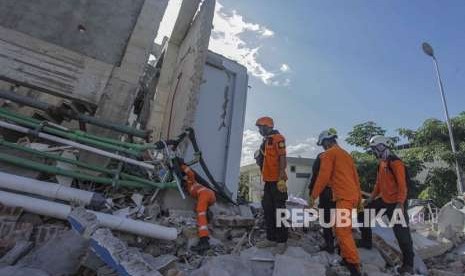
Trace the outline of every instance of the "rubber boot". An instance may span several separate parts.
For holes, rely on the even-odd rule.
[[[359,248],[372,249],[372,242],[368,242],[362,239],[356,239],[355,242],[357,247]]]
[[[192,246],[191,249],[193,251],[197,252],[201,254],[210,249],[209,238],[210,237],[201,237],[198,244],[196,246]]]
[[[398,270],[398,272],[401,276],[402,275],[406,273],[412,274],[413,275],[414,273],[414,271],[413,267],[406,265],[401,266]]]
[[[349,271],[351,276],[360,276],[362,275],[360,271],[359,265],[357,264],[347,263],[346,261],[346,267],[347,267]]]

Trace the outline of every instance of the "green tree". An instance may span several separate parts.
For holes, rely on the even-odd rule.
[[[410,153],[423,162],[439,162],[444,161],[448,166],[448,168],[434,168],[429,171],[425,182],[424,189],[421,194],[421,197],[431,199],[439,206],[441,206],[448,201],[457,193],[456,188],[456,177],[454,168],[456,155],[455,157],[451,150],[449,135],[446,123],[437,119],[427,119],[417,130],[405,129],[399,129],[399,134],[407,139],[411,145]],[[465,167],[465,112],[463,112],[451,120],[458,153],[457,158],[462,169]]]
[[[346,142],[351,145],[362,148],[367,148],[370,140],[373,136],[378,135],[385,135],[386,130],[377,125],[375,122],[371,121],[355,125],[352,130],[348,133],[348,137],[346,138]]]
[[[371,192],[375,186],[378,167],[378,161],[373,154],[367,151],[367,146],[368,148],[370,138],[376,135],[385,135],[386,130],[379,126],[374,122],[367,122],[361,124],[355,125],[352,131],[350,131],[346,140],[350,144],[364,149],[364,152],[356,151],[352,152],[352,155],[356,164],[359,175],[362,190],[366,192]],[[409,188],[409,194],[411,197],[415,197],[419,194],[423,187],[415,178],[423,168],[423,162],[416,155],[414,151],[401,150],[397,152],[398,156],[402,159],[408,169],[409,176],[412,181]],[[398,141],[398,137],[393,137],[394,142]]]
[[[249,196],[250,186],[249,178],[248,174],[242,174],[240,175],[239,184],[238,194],[242,199],[249,200],[250,200],[250,194]]]
[[[426,187],[420,194],[419,197],[421,199],[432,199],[438,206],[442,206],[447,203],[451,199],[452,195],[456,194],[456,186],[457,180],[455,171],[449,168],[433,168],[429,173],[425,181]]]

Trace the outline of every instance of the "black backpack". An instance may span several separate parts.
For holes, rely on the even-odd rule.
[[[388,168],[395,179],[395,175],[394,172],[391,166],[391,162],[398,160],[402,161],[403,164],[405,169],[405,178],[407,189],[407,200],[412,198],[413,189],[415,185],[414,184],[413,180],[411,178],[408,168],[404,162],[399,157],[395,155],[392,155],[387,159],[388,163]],[[378,172],[379,170],[379,165],[378,167]]]

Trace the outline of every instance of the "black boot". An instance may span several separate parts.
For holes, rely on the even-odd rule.
[[[324,246],[320,246],[320,250],[323,251],[325,251],[329,253],[330,254],[334,254],[335,250],[334,245],[333,246],[329,245],[330,246],[326,245]]]
[[[414,274],[414,270],[412,266],[406,265],[405,264],[403,265],[398,269],[398,273],[401,275],[407,273],[414,275],[412,274]]]
[[[191,250],[199,253],[202,254],[206,251],[210,249],[209,238],[210,237],[201,237],[198,244],[196,246],[192,246],[191,249]]]
[[[362,275],[360,271],[359,265],[355,264],[349,263],[346,262],[346,266],[350,272],[350,275],[353,276],[360,276]]]
[[[359,248],[372,249],[372,243],[370,242],[368,242],[362,239],[356,239],[355,242],[357,247]]]

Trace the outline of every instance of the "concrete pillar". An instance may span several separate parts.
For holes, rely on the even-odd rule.
[[[95,116],[121,124],[126,124],[129,117],[129,113],[131,109],[136,94],[140,79],[142,76],[151,51],[153,46],[153,42],[156,36],[158,29],[166,8],[168,0],[145,0],[139,15],[137,22],[131,35],[124,55],[120,66],[115,68],[99,102]],[[108,137],[118,137],[119,133],[94,126],[89,126],[89,132]]]

